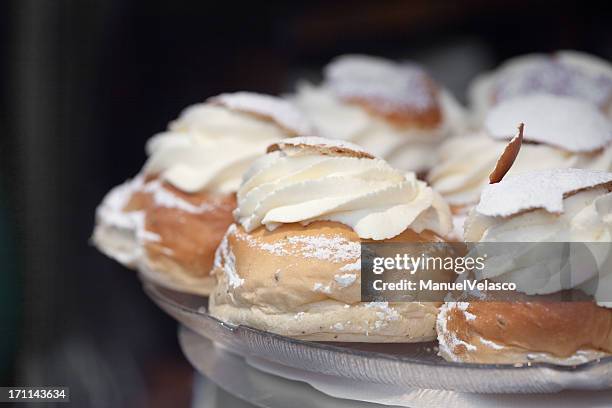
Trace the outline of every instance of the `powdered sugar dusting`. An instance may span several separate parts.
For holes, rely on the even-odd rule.
[[[318,146],[332,148],[337,148],[351,150],[357,153],[362,153],[372,156],[369,152],[362,147],[356,144],[343,140],[326,138],[314,136],[308,136],[306,137],[296,137],[283,140],[277,143],[282,150],[284,146],[288,146],[297,147],[301,145],[316,147]]]
[[[151,181],[144,186],[143,191],[152,194],[155,204],[160,207],[171,208],[176,208],[186,212],[197,214],[214,210],[216,206],[208,202],[204,202],[201,204],[196,206],[187,201],[182,199],[163,187],[162,183],[158,180]]]
[[[296,108],[290,103],[278,97],[249,92],[238,92],[234,93],[225,93],[209,99],[214,103],[218,103],[230,109],[257,114],[269,117],[281,126],[299,135],[306,135],[312,133],[312,129],[308,122]]]
[[[392,321],[396,321],[400,319],[400,315],[398,311],[394,308],[390,306],[388,302],[370,302],[365,304],[365,309],[375,309],[375,314],[377,319],[374,323],[374,328],[378,330],[388,325],[388,322]]]
[[[494,139],[509,139],[514,136],[516,127],[521,122],[525,124],[523,135],[525,141],[533,141],[559,147],[570,152],[590,152],[601,148],[612,142],[612,126],[603,113],[588,103],[573,98],[541,94],[535,94],[524,97],[512,99],[497,105],[489,112],[485,120],[485,128]]]
[[[313,286],[313,291],[315,292],[319,292],[327,294],[331,294],[331,285],[323,285],[325,284],[319,282],[315,282]]]
[[[305,258],[310,258],[328,261],[335,263],[342,263],[350,261],[359,260],[361,250],[361,246],[359,242],[348,241],[347,239],[339,235],[333,236],[293,236],[281,239],[273,243],[260,242],[245,235],[239,235],[238,238],[246,241],[250,247],[254,247],[278,256],[296,255]]]
[[[140,241],[145,242],[143,241],[156,242],[161,242],[161,236],[150,231],[144,229],[144,228],[137,231],[137,235],[140,239]]]
[[[369,302],[364,306],[368,309],[377,309],[376,315],[380,320],[393,321],[397,320],[401,317],[399,313],[394,307],[390,306],[388,302]]]
[[[467,321],[475,320],[476,316],[473,314],[467,311],[467,310],[469,306],[469,302],[457,302],[455,306],[456,306],[456,308],[462,311]]]
[[[344,325],[342,323],[338,322],[339,323],[336,323],[331,327],[335,330],[341,331],[344,330]]]
[[[143,245],[148,241],[157,242],[161,241],[161,237],[145,229],[145,211],[123,211],[133,194],[142,188],[144,181],[143,175],[139,175],[133,179],[113,188],[105,197],[96,210],[96,220],[97,224],[94,230],[93,241],[102,252],[121,263],[128,266],[134,266],[142,259]],[[110,238],[114,242],[109,242]]]
[[[561,96],[575,97],[589,102],[601,108],[605,107],[612,99],[612,76],[588,73],[575,66],[568,65],[556,59],[548,57],[540,59],[534,59],[520,68],[501,72],[495,83],[495,95],[496,101],[502,101],[538,92]]]
[[[141,189],[144,180],[142,176],[138,176],[133,179],[113,188],[104,198],[102,202],[96,210],[96,217],[98,222],[104,224],[120,228],[131,229],[135,229],[140,223],[142,214],[136,215],[137,212],[124,212],[123,210],[126,206],[134,193]]]
[[[501,350],[505,348],[505,347],[494,342],[483,338],[481,337],[479,340],[482,344],[492,349],[497,350]]]
[[[458,363],[461,360],[455,352],[455,348],[462,345],[468,350],[477,350],[476,346],[468,343],[458,338],[455,333],[449,332],[447,327],[448,319],[448,313],[452,308],[463,307],[467,308],[467,306],[463,305],[458,306],[458,303],[452,302],[447,302],[440,309],[437,320],[436,325],[438,335],[439,349],[439,354],[445,358]],[[462,304],[466,302],[458,302]]]
[[[369,302],[365,304],[365,307],[369,309],[369,308],[373,308],[386,309],[389,307],[389,303],[387,302]]]
[[[421,111],[430,109],[437,104],[437,99],[430,87],[431,79],[423,69],[414,64],[408,63],[396,63],[386,59],[362,55],[347,55],[336,58],[325,69],[325,81],[324,85],[341,98],[361,98],[375,102],[378,110],[389,112],[406,109]]]
[[[356,280],[356,274],[352,273],[344,273],[346,274],[336,275],[334,276],[334,280],[336,281],[339,286],[345,288],[353,284]]]
[[[259,249],[270,253],[277,256],[285,256],[290,255],[290,251],[286,248],[286,244],[282,240],[277,242],[273,243],[260,242],[246,235],[237,235],[237,238],[245,241],[249,247],[255,247]]]
[[[348,264],[340,268],[340,271],[346,272],[359,271],[361,270],[361,259],[357,259],[355,262]]]
[[[224,270],[228,279],[229,287],[236,288],[240,286],[244,283],[244,279],[239,277],[236,268],[235,263],[236,261],[234,253],[229,248],[225,256]]]
[[[236,224],[231,224],[215,253],[214,267],[222,269],[228,281],[229,287],[236,288],[242,286],[244,283],[244,279],[239,276],[236,269],[236,258],[228,243],[228,237],[235,234],[236,228]]]
[[[612,182],[612,173],[598,171],[568,168],[570,169],[556,169],[526,172],[510,177],[504,178],[500,183],[487,185],[482,193],[480,202],[476,208],[478,213],[488,216],[501,216],[506,217],[526,210],[542,208],[551,213],[563,213],[563,200],[566,194],[588,188],[592,188]]]
[[[348,241],[344,237],[338,236],[327,237],[323,236],[293,236],[286,239],[293,247],[299,247],[300,254],[304,257],[330,261],[331,262],[337,263],[350,261],[360,256],[361,246],[359,242]]]
[[[280,256],[288,255],[290,253],[283,247],[282,243],[259,243],[257,244],[258,248],[271,253],[275,255]],[[250,244],[253,241],[249,241]]]

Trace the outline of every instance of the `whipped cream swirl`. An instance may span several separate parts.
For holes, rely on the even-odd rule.
[[[264,119],[252,114],[231,110],[225,107],[209,103],[201,103],[189,107],[182,112],[179,118],[170,124],[168,131],[156,135],[148,141],[146,148],[150,157],[144,167],[145,174],[157,174],[164,180],[185,192],[195,192],[203,190],[219,193],[228,193],[236,191],[240,184],[242,174],[256,157],[264,153],[266,146],[275,141],[287,137],[287,132],[273,121]]]
[[[350,226],[361,238],[380,240],[391,238],[400,234],[409,227],[418,233],[428,229],[444,237],[451,230],[450,211],[439,195],[412,174],[405,174],[393,168],[383,160],[345,155],[323,155],[312,149],[302,149],[295,142],[291,148],[274,151],[257,160],[245,175],[244,181],[238,192],[238,207],[235,212],[235,217],[247,232],[263,226],[271,230],[283,223],[308,223],[319,220],[335,221]],[[303,138],[307,146],[314,139],[325,140],[329,147],[329,140],[317,138]]]

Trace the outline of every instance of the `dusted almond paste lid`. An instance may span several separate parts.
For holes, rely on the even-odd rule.
[[[280,126],[296,135],[304,135],[313,133],[310,125],[298,110],[289,102],[280,98],[267,95],[249,92],[237,92],[235,93],[226,93],[210,98],[209,101],[225,107],[229,109],[253,114],[265,117],[275,122]]]
[[[325,69],[325,85],[335,94],[341,98],[351,99],[355,98],[376,102],[376,109],[381,111],[410,110],[423,111],[428,110],[438,105],[437,95],[432,87],[432,81],[428,74],[416,64],[408,63],[398,63],[382,58],[363,55],[345,55],[335,58]]]
[[[488,216],[498,216],[507,217],[530,209],[543,209],[551,213],[563,213],[563,199],[569,195],[582,190],[597,187],[605,184],[612,183],[612,173],[570,168],[568,169],[556,169],[527,172],[511,177],[505,178],[498,183],[489,185],[483,190],[480,202],[476,208],[478,213]]]
[[[315,152],[319,154],[355,157],[368,158],[374,158],[374,156],[358,145],[342,140],[331,139],[312,136],[310,137],[299,137],[288,139],[284,139],[269,146],[266,152],[271,152],[279,150],[284,151],[288,149],[293,149],[297,148],[302,150]]]
[[[500,103],[489,112],[485,120],[485,127],[490,136],[496,139],[509,139],[514,135],[517,123],[521,122],[525,124],[524,140],[555,146],[570,152],[590,152],[601,148],[609,144],[612,140],[612,127],[610,123],[602,113],[594,107],[586,102],[572,98],[542,94],[535,94]]]

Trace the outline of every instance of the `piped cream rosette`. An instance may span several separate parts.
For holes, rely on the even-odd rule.
[[[358,144],[397,168],[419,172],[427,171],[434,164],[436,148],[451,132],[463,124],[463,110],[448,92],[439,86],[423,69],[412,63],[398,63],[380,58],[361,55],[345,55],[335,59],[324,69],[324,82],[318,86],[301,82],[293,99],[297,105],[312,122],[319,135],[346,140]]]
[[[267,155],[257,160],[247,172],[238,193],[238,206],[235,212],[236,223],[230,227],[217,252],[214,271],[219,282],[210,300],[210,311],[213,316],[232,324],[241,324],[297,338],[327,341],[411,342],[431,339],[435,333],[434,326],[437,303],[360,303],[360,283],[361,279],[360,246],[362,240],[382,242],[443,242],[450,229],[450,215],[448,207],[439,195],[412,174],[406,174],[394,169],[384,161],[349,143],[320,138],[295,138],[281,141],[269,147]]]
[[[310,132],[308,124],[288,102],[271,96],[241,92],[220,95],[205,102],[188,107],[168,126],[168,130],[153,137],[147,143],[148,160],[138,176],[111,190],[97,209],[93,243],[104,253],[127,266],[137,268],[149,277],[163,284],[185,291],[206,294],[210,291],[214,282],[210,274],[215,250],[232,219],[232,212],[235,207],[235,194],[244,172],[255,158],[263,154],[270,143],[287,137]]]

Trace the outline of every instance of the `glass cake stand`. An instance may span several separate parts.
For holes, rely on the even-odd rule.
[[[153,282],[143,280],[144,288],[149,297],[166,312],[191,331],[223,348],[248,359],[252,358],[281,367],[298,367],[305,372],[358,382],[414,389],[441,390],[468,393],[506,393],[514,394],[537,393],[552,393],[564,390],[612,390],[612,356],[576,366],[560,366],[542,363],[521,366],[470,364],[447,362],[437,355],[436,343],[396,344],[341,343],[324,343],[298,340],[244,326],[229,325],[209,315],[206,309],[207,299],[165,288]]]
[[[554,394],[474,394],[451,391],[410,389],[405,387],[362,382],[339,377],[320,374],[280,365],[254,357],[244,357],[233,353],[185,327],[179,329],[179,341],[186,356],[199,373],[194,382],[193,408],[284,408],[288,407],[315,408],[381,408],[390,406],[416,408],[444,407],[449,408],[528,408],[573,408],[577,406],[608,407],[612,397],[612,391],[564,391]]]

